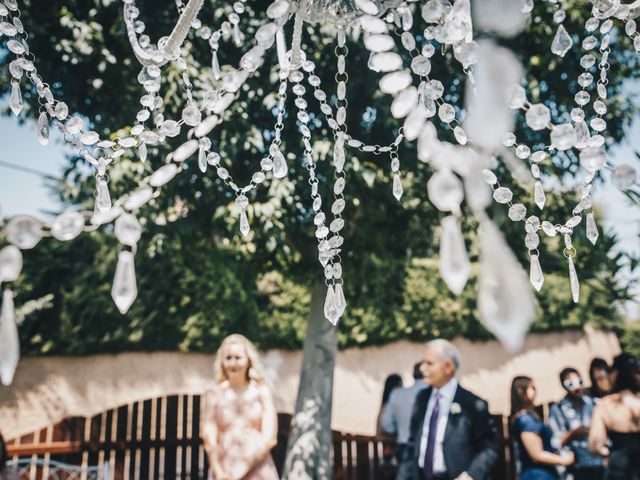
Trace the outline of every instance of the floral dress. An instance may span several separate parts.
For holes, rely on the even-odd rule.
[[[263,414],[266,406],[272,407],[273,402],[271,394],[266,386],[251,382],[244,392],[237,392],[223,384],[206,393],[205,402],[205,414],[203,432],[207,431],[206,426],[208,422],[214,422],[217,430],[217,439],[210,439],[209,444],[214,445],[210,454],[215,455],[222,470],[233,478],[237,478],[244,473],[258,452],[264,448],[265,442],[261,432]],[[269,453],[265,459],[244,476],[242,480],[275,480],[279,478],[273,461]],[[212,471],[209,478],[215,479]]]

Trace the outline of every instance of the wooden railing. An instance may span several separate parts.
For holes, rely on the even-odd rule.
[[[108,464],[111,480],[141,479],[204,479],[209,465],[200,441],[200,395],[175,395],[136,402],[103,412],[90,418],[73,417],[39,431],[8,441],[9,456],[59,461],[83,467]],[[388,446],[379,438],[333,431],[334,457],[334,479],[340,480],[394,479],[395,467]],[[494,472],[493,480],[514,480],[513,454],[508,433],[508,421],[504,416],[493,416],[501,438],[504,455]],[[277,467],[281,472],[284,459],[291,415],[279,414],[278,445],[271,451]]]

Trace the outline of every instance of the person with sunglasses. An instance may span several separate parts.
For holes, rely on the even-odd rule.
[[[566,475],[572,475],[573,480],[602,480],[605,472],[602,457],[590,453],[588,446],[588,436],[596,401],[584,393],[585,387],[584,382],[580,374],[575,368],[567,367],[560,372],[560,381],[566,393],[565,397],[556,404],[551,406],[549,417],[549,424],[553,432],[552,443],[557,450],[565,449],[570,450],[575,454],[575,463],[567,468]]]

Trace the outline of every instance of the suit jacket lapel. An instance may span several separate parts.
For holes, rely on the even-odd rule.
[[[455,431],[459,419],[463,412],[452,413],[453,409],[454,408],[450,408],[450,410],[443,440],[443,444],[447,443],[448,439]],[[463,394],[464,395],[462,387],[459,384],[456,389],[453,400],[452,405],[456,403],[462,407]]]
[[[430,398],[433,391],[433,387],[429,387],[425,390],[425,394],[422,398],[422,402],[423,402],[420,406],[420,416],[418,424],[417,438],[420,439],[422,432],[428,404]]]
[[[430,386],[426,389],[418,393],[416,400],[417,403],[416,406],[418,414],[417,422],[414,426],[413,422],[411,426],[413,434],[415,445],[415,450],[417,454],[419,451],[420,444],[424,423],[424,421],[429,400],[433,389]]]

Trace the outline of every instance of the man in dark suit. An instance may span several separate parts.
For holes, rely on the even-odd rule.
[[[488,480],[492,469],[500,455],[500,443],[496,427],[490,416],[486,402],[458,385],[456,372],[460,364],[460,353],[453,344],[445,340],[437,339],[427,344],[422,365],[424,381],[430,386],[418,394],[413,409],[408,447],[403,461],[406,473],[405,480]]]

